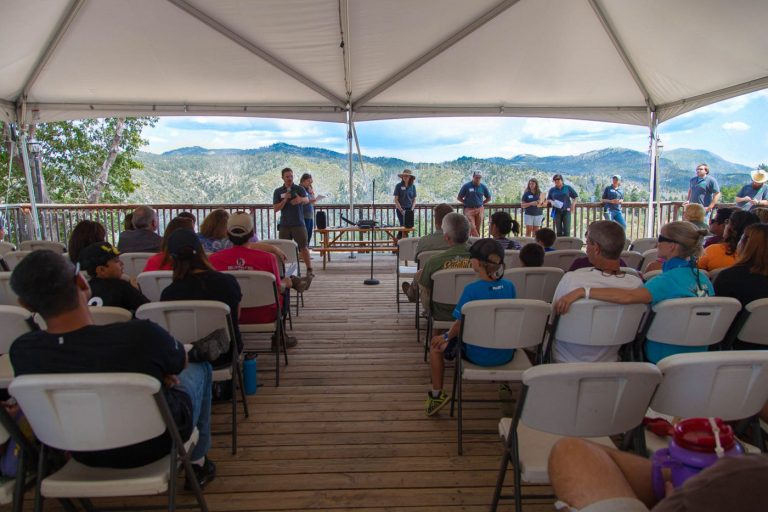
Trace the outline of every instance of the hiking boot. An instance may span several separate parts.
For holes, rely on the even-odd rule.
[[[287,336],[286,339],[286,344],[287,348],[292,348],[298,345],[298,341],[296,337],[292,336]],[[275,352],[275,344],[277,343],[277,339],[275,335],[272,336],[272,341],[271,350]]]
[[[417,299],[417,287],[413,286],[408,282],[404,282],[401,284],[403,293],[407,296],[409,302],[415,303]]]
[[[193,478],[195,478],[201,490],[205,488],[207,484],[214,480],[216,475],[216,465],[206,456],[202,465],[193,464],[192,467],[194,473]],[[187,480],[185,483],[185,490],[193,490],[190,484]]]
[[[312,280],[314,276],[313,274],[309,274],[304,277],[295,277],[291,278],[293,287],[297,292],[302,293],[307,290],[308,290],[311,284]]]
[[[439,398],[434,398],[430,392],[428,392],[428,397],[425,403],[426,413],[427,416],[431,416],[438,412],[442,408],[449,402],[449,398],[447,394],[441,391]]]

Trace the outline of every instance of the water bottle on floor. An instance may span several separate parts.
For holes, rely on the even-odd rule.
[[[245,393],[248,395],[252,395],[256,393],[258,384],[257,383],[257,362],[255,354],[247,355],[243,363],[243,372]]]

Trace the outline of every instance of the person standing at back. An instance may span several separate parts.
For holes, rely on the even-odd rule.
[[[314,227],[314,218],[315,210],[314,205],[318,199],[316,196],[313,186],[313,179],[312,175],[308,173],[304,173],[301,177],[300,182],[300,186],[304,188],[307,194],[308,203],[304,207],[304,221],[307,232],[307,238],[308,244],[311,243]]]
[[[622,205],[624,198],[623,190],[621,188],[621,175],[612,175],[612,184],[606,187],[602,195],[601,201],[605,207],[606,220],[610,220],[616,222],[624,229],[626,229],[626,223],[622,213]]]
[[[457,197],[458,201],[464,206],[464,214],[468,219],[470,226],[470,236],[476,237],[480,236],[484,213],[484,205],[490,201],[491,195],[487,187],[481,182],[483,174],[479,171],[474,171],[472,175],[472,180],[462,186]]]
[[[395,187],[394,192],[394,202],[396,209],[396,213],[400,227],[405,226],[405,220],[406,212],[413,211],[416,201],[416,196],[415,177],[410,169],[406,169],[400,174],[397,175],[402,179]],[[402,238],[402,232],[398,232],[397,236],[398,240]]]
[[[705,210],[705,214],[707,218],[711,212],[716,206],[721,196],[720,188],[716,179],[711,176],[709,166],[704,163],[700,163],[696,169],[696,176],[690,180],[688,195],[685,205],[689,203],[696,203],[702,205]]]
[[[297,243],[300,254],[305,264],[307,273],[314,275],[308,247],[308,236],[304,219],[304,208],[309,202],[306,190],[302,187],[294,183],[293,171],[289,168],[283,168],[281,173],[284,184],[273,191],[273,211],[281,213],[279,224],[279,238],[293,240]]]
[[[533,237],[536,231],[541,227],[543,219],[543,207],[544,202],[541,196],[538,181],[532,177],[528,182],[527,188],[523,193],[521,199],[521,206],[524,210],[524,223],[526,230],[525,237]]]
[[[570,185],[566,185],[561,174],[555,174],[553,177],[554,186],[548,191],[547,200],[549,204],[553,209],[554,228],[557,236],[569,236],[571,223],[571,215],[577,203],[578,194]]]

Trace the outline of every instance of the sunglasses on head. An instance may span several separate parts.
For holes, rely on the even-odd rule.
[[[680,244],[681,243],[677,241],[669,238],[662,235],[659,235],[658,238],[658,242],[660,243],[665,242],[669,243]]]

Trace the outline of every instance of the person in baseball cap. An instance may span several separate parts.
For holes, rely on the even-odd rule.
[[[92,306],[105,306],[120,307],[133,312],[141,306],[149,301],[139,290],[135,280],[129,281],[123,278],[123,263],[119,258],[120,252],[108,242],[97,242],[88,246],[80,252],[79,262],[80,268],[86,271],[90,277],[89,282],[91,290],[91,297],[88,304]]]

